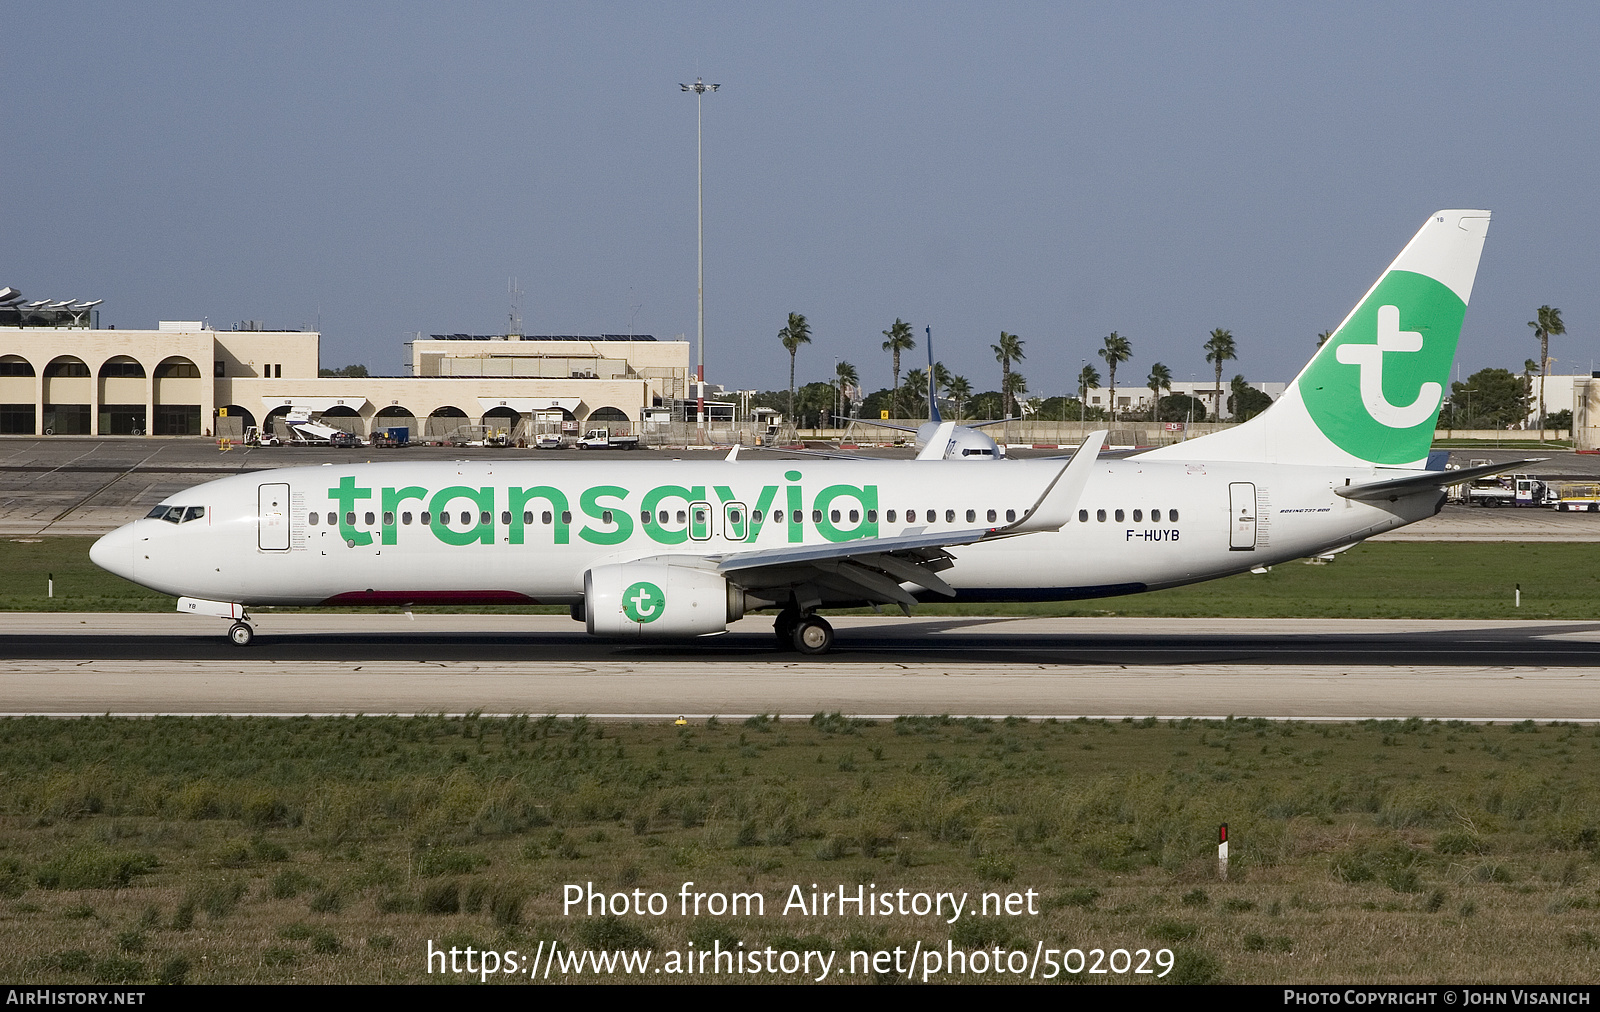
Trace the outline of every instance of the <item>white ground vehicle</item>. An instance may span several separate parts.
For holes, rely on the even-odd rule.
[[[633,450],[639,446],[639,437],[635,435],[612,434],[608,427],[590,429],[575,445],[580,449],[610,449]]]

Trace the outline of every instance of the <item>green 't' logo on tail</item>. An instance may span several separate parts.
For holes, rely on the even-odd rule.
[[[1316,356],[1299,380],[1301,395],[1314,422],[1331,441],[1351,454],[1376,463],[1400,464],[1418,460],[1428,453],[1467,305],[1447,286],[1425,275],[1392,269]]]

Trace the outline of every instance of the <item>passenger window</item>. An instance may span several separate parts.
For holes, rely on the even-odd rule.
[[[1087,510],[1079,509],[1079,522],[1088,522],[1089,517]]]
[[[1008,523],[1015,522],[1016,518],[1016,512],[1013,508],[1006,511],[1006,519]],[[1082,518],[1086,521],[1087,517]]]
[[[687,513],[683,510],[676,511],[676,521],[681,524],[687,522]]]
[[[641,511],[640,516],[641,525],[650,525],[652,518],[650,511]]]
[[[501,516],[501,522],[502,526],[509,526],[512,521],[512,514],[508,511],[502,511]]]
[[[841,519],[841,514],[839,510],[830,510],[830,521],[835,524],[839,523]],[[820,516],[815,519],[820,520]]]
[[[395,522],[395,514],[391,511],[385,511],[383,518],[384,526],[393,526]]]
[[[886,522],[893,523],[896,521],[896,510],[888,510],[886,513]]]
[[[480,524],[487,525],[491,523],[492,515],[488,511],[481,512]]]
[[[463,526],[469,526],[472,522],[472,516],[470,512],[466,511],[461,511],[460,516],[460,521]]]
[[[740,524],[742,521],[741,513],[736,510],[729,513],[729,520],[731,524],[736,525]]]
[[[371,512],[366,512],[364,515],[364,524],[369,527],[375,525],[375,515]]]
[[[438,518],[440,523],[444,526],[448,527],[451,523],[451,515],[446,511],[441,511]]]
[[[758,524],[762,522],[763,518],[763,511],[759,510],[755,510],[752,514],[752,521]]]
[[[356,514],[353,512],[347,512],[345,520],[346,525],[353,527],[356,523]]]
[[[1105,522],[1107,519],[1107,512],[1103,509],[1096,510],[1096,518],[1098,522]]]
[[[534,523],[534,513],[530,510],[525,510],[523,514],[523,523],[526,525],[530,525]]]
[[[1133,510],[1133,521],[1137,523],[1142,521],[1142,511],[1137,509]]]
[[[308,514],[307,519],[309,525],[314,526],[318,525],[320,516],[319,512],[312,512]]]
[[[542,512],[541,519],[542,524],[549,525],[553,522],[553,513],[547,510]]]
[[[603,510],[601,519],[604,524],[613,524],[613,513],[609,510]]]
[[[966,512],[966,522],[971,523],[976,522],[976,511],[969,508]]]
[[[997,514],[995,510],[991,509],[986,512],[987,523],[995,523],[997,520]]]
[[[184,522],[190,521],[203,518],[205,514],[205,507],[188,507],[184,516]]]
[[[670,522],[670,515],[668,511],[663,510],[659,512],[659,522],[662,524],[666,524]]]
[[[849,513],[849,519],[851,523],[858,523],[860,515],[858,510],[851,510]]]
[[[1177,522],[1179,518],[1178,510],[1174,509],[1168,511],[1169,522]]]
[[[564,524],[570,524],[572,520],[572,515],[570,511],[563,511],[561,514],[561,522]]]
[[[867,510],[867,518],[869,523],[876,523],[878,519],[877,510]],[[852,517],[855,515],[852,512]]]
[[[812,519],[813,523],[820,523],[822,520],[822,510],[813,510]]]
[[[425,526],[430,526],[432,522],[432,514],[428,511],[423,511],[420,515],[420,523]]]
[[[337,518],[337,514],[331,511],[329,511],[327,515],[327,524],[331,526],[338,524]]]
[[[947,509],[945,513],[945,519],[947,523],[955,521],[955,511]]]
[[[914,508],[905,512],[905,522],[909,524],[917,522],[917,512]]]
[[[1151,510],[1151,522],[1160,522],[1161,518],[1161,512],[1159,509]]]
[[[1115,518],[1116,522],[1121,523],[1125,521],[1125,514],[1123,510],[1119,509],[1115,511]]]
[[[401,514],[401,521],[403,525],[411,525],[413,521],[413,514],[408,511]]]

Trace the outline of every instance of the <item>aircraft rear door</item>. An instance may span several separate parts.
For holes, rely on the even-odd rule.
[[[724,537],[731,541],[745,541],[748,534],[748,523],[747,512],[743,503],[731,502],[724,505],[723,527]]]
[[[289,502],[290,487],[287,483],[261,484],[258,492],[259,546],[262,550],[287,551],[290,547]]]
[[[690,517],[689,535],[691,540],[698,541],[705,541],[710,539],[712,535],[712,508],[708,502],[696,502],[689,505]]]
[[[1256,548],[1257,526],[1257,512],[1255,484],[1247,482],[1235,482],[1229,484],[1230,496],[1230,551],[1252,551]]]

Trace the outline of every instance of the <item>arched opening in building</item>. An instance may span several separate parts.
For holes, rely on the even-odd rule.
[[[172,356],[162,361],[155,369],[154,384],[154,417],[151,430],[155,435],[202,435],[201,405],[204,398],[202,384],[206,382],[195,362],[183,356]]]
[[[249,410],[239,405],[226,405],[218,409],[213,431],[219,439],[224,438],[238,441],[243,439],[247,430],[256,425],[255,418]]]
[[[283,405],[271,409],[263,419],[261,429],[263,435],[271,435],[285,441],[289,440],[289,433],[286,420],[293,408],[289,405]]]
[[[99,369],[99,433],[103,435],[143,435],[148,429],[146,399],[148,388],[147,374],[142,363],[128,355],[116,355],[104,362]]]
[[[603,426],[615,429],[620,426],[625,427],[631,424],[631,419],[625,412],[618,408],[609,406],[605,406],[596,409],[589,414],[586,424],[590,427]]]
[[[374,417],[373,432],[375,436],[385,429],[405,429],[405,440],[421,440],[422,434],[418,421],[410,408],[396,404],[380,408]],[[400,433],[396,432],[390,434],[398,439]]]
[[[363,421],[358,411],[346,405],[335,405],[322,412],[319,422],[329,427],[361,436],[365,435]]]
[[[37,433],[36,372],[31,362],[19,355],[0,355],[0,434],[30,435]]]
[[[496,436],[503,435],[509,439],[523,438],[526,434],[521,431],[522,414],[515,409],[505,406],[497,406],[484,412],[481,423],[488,431],[486,436]]]
[[[93,377],[87,364],[75,356],[61,356],[52,360],[44,369],[44,396],[43,431],[47,434],[72,435],[85,435],[91,432],[90,404],[92,393]]]
[[[469,419],[465,411],[454,406],[448,405],[435,408],[427,420],[424,438],[430,441],[438,441],[446,438],[460,427],[469,424]]]

